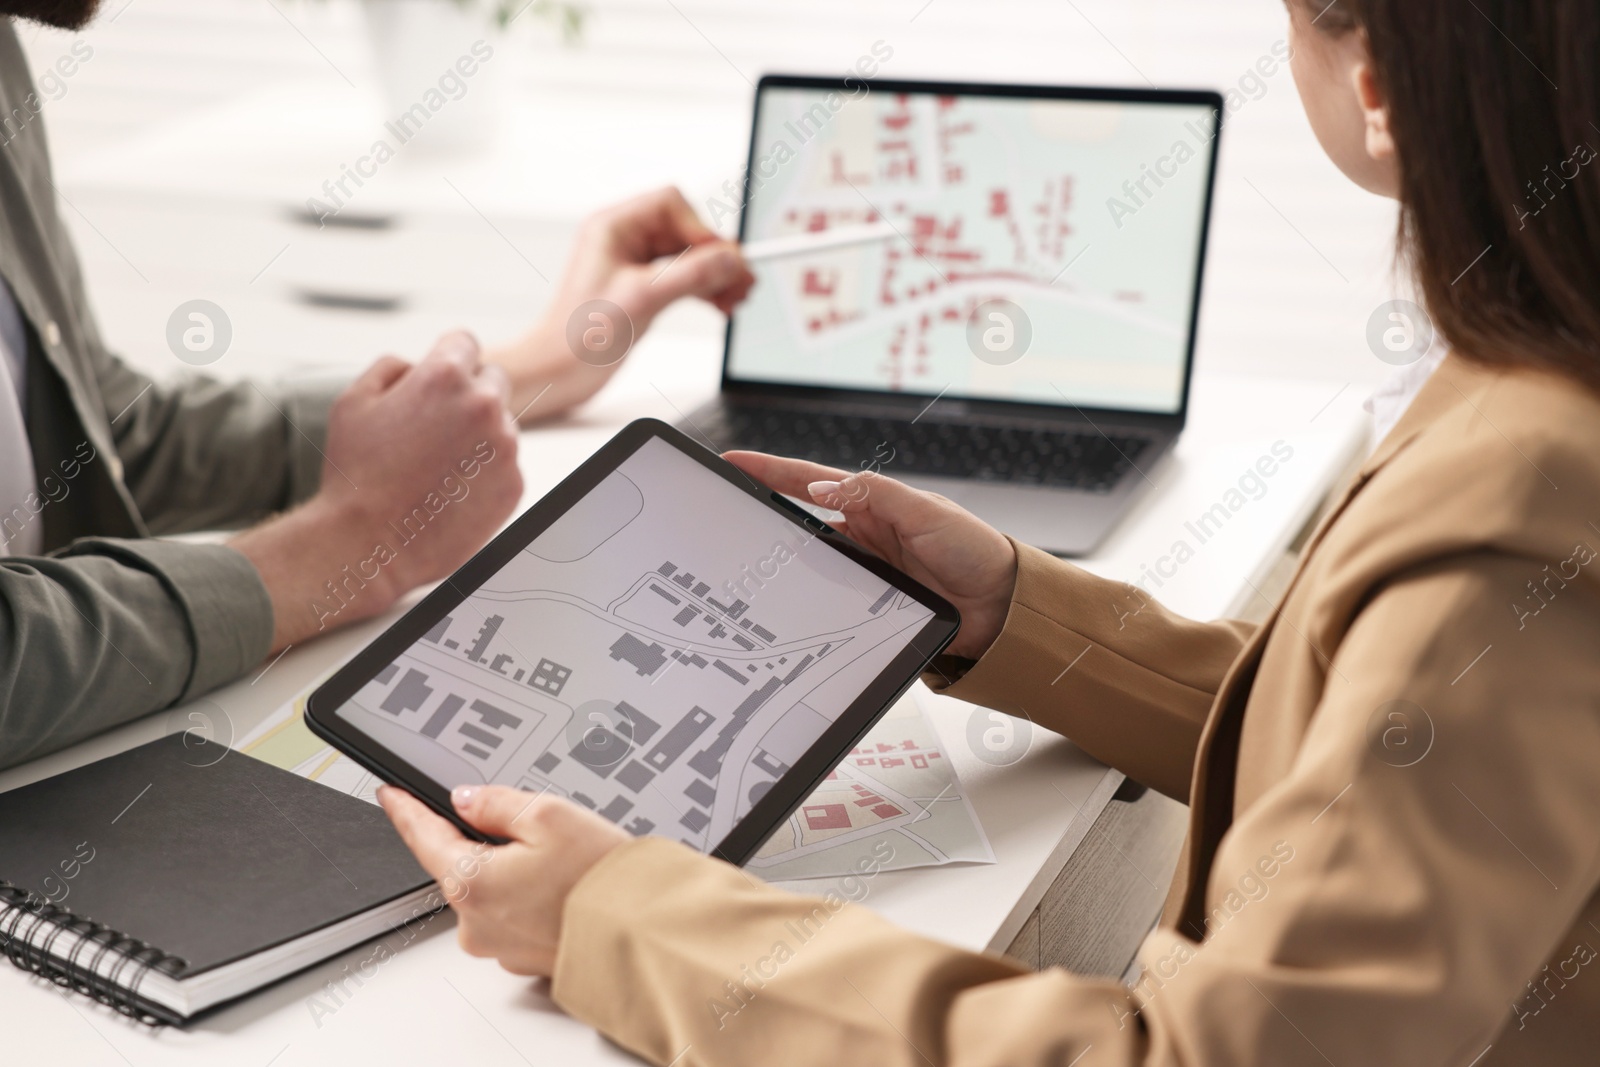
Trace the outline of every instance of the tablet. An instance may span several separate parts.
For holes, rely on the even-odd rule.
[[[409,790],[468,833],[448,802],[452,786],[493,783],[563,795],[634,833],[666,836],[737,864],[752,856],[955,636],[960,621],[953,606],[671,427],[652,419],[633,422],[312,694],[305,710],[309,728],[383,779]]]

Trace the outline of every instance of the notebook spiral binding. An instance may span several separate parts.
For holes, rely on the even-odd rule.
[[[0,949],[15,966],[94,1000],[146,1025],[161,1025],[168,1021],[139,1005],[138,988],[150,970],[177,975],[187,964],[182,958],[168,954],[142,941],[129,937],[0,878]],[[51,953],[56,942],[65,933],[80,937],[63,961]],[[102,974],[100,969],[108,956],[115,957],[110,969]],[[48,927],[49,932],[41,941],[35,937]]]

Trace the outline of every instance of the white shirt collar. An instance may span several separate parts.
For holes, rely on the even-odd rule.
[[[33,507],[38,503],[32,454],[25,421],[27,336],[21,313],[7,284],[0,280],[0,556],[37,554],[41,541],[41,524]]]
[[[1448,354],[1449,348],[1440,343],[1415,362],[1396,369],[1374,392],[1364,404],[1365,410],[1373,415],[1373,432],[1371,447],[1375,448],[1394,428],[1429,379]]]

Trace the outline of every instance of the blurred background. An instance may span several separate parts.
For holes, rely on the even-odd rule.
[[[40,85],[66,221],[75,234],[103,331],[111,345],[141,367],[163,374],[183,369],[166,345],[167,318],[186,300],[209,299],[227,312],[233,341],[208,371],[225,376],[356,370],[384,351],[417,358],[441,330],[464,324],[488,341],[521,331],[549,297],[578,219],[595,208],[658,184],[676,183],[702,211],[743,168],[754,82],[764,72],[843,74],[877,46],[891,50],[880,76],[1217,89],[1236,95],[1225,126],[1199,342],[1199,371],[1318,379],[1366,386],[1388,370],[1366,346],[1366,322],[1379,303],[1405,293],[1393,274],[1394,207],[1351,186],[1321,154],[1304,119],[1288,68],[1259,73],[1287,32],[1281,0],[591,0],[575,11],[557,2],[427,0],[110,0],[80,35],[18,24],[35,72],[68,69]],[[719,318],[706,307],[679,307],[661,321],[640,359],[689,399],[710,389],[721,342]],[[424,117],[402,128],[394,121],[420,102]],[[440,80],[464,56],[474,73]]]

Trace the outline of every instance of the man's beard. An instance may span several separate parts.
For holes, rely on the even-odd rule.
[[[0,13],[38,22],[65,29],[74,30],[82,28],[98,11],[101,0],[0,0]]]

